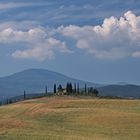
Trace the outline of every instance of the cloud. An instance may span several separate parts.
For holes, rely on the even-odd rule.
[[[138,52],[135,52],[131,55],[136,58],[140,58],[140,51],[136,51]]]
[[[4,43],[8,44],[17,43],[17,44],[21,42],[25,44],[23,45],[27,48],[26,49],[20,48],[14,52],[12,53],[12,57],[16,58],[31,59],[39,60],[41,61],[46,59],[50,59],[54,58],[54,55],[56,51],[60,52],[61,53],[71,53],[72,51],[67,48],[66,43],[62,41],[50,36],[47,33],[46,29],[42,28],[35,28],[25,31],[19,30],[15,30],[11,28],[6,28],[8,29],[2,29],[4,30],[0,31],[0,43]]]
[[[14,8],[21,7],[25,6],[25,4],[21,3],[0,3],[0,10],[2,10]]]
[[[25,20],[24,22],[24,20],[22,21],[18,22],[20,21],[13,21],[1,22],[0,25],[0,31],[1,31],[8,28],[12,28],[14,30],[30,30],[32,28],[40,27],[41,29],[40,23],[36,21]]]
[[[59,51],[61,53],[69,53],[73,52],[69,50],[64,42],[62,42],[59,40],[52,38],[48,38],[44,40],[42,41],[44,42],[38,42],[37,44],[33,44],[36,46],[33,47],[22,51],[20,50],[15,51],[12,55],[15,59],[16,58],[33,59],[42,61],[46,59],[53,59],[55,57],[54,53],[55,51]]]
[[[127,11],[123,17],[117,18],[113,16],[109,18],[105,18],[102,25],[92,26],[87,25],[85,26],[70,25],[68,26],[61,26],[57,28],[47,28],[43,27],[33,24],[33,28],[28,27],[24,29],[19,29],[23,27],[23,25],[17,28],[13,27],[13,24],[10,24],[10,26],[6,26],[0,25],[0,43],[6,43],[10,44],[15,43],[19,43],[21,42],[25,44],[24,48],[21,47],[17,50],[12,53],[12,57],[16,58],[31,59],[40,60],[42,61],[46,59],[51,59],[55,57],[55,53],[71,53],[77,51],[83,51],[83,55],[85,53],[93,56],[93,58],[107,60],[117,60],[126,58],[130,57],[131,58],[140,58],[140,16],[136,16],[132,11]]]
[[[47,4],[47,5],[50,3],[43,3],[39,2],[41,3],[36,2],[32,3],[28,2],[25,3],[21,2],[15,2],[17,3],[13,2],[10,2],[6,3],[0,3],[0,10],[3,10],[17,8],[25,7],[36,6],[42,6]]]
[[[45,38],[46,36],[46,34],[42,29],[38,28],[31,29],[28,31],[20,31],[14,30],[11,28],[7,28],[0,32],[0,42],[4,42],[8,43],[8,42],[12,43],[10,42],[31,42],[29,43],[37,42]]]
[[[126,57],[134,57],[139,56],[140,48],[140,16],[136,16],[132,11],[129,11],[124,14],[124,16],[119,19],[115,17],[106,18],[101,26],[100,25],[96,26],[84,26],[82,27],[73,25],[65,26],[67,27],[62,26],[57,29],[57,32],[68,38],[74,39],[76,42],[76,47],[82,50],[86,51],[91,54],[95,57],[101,59],[122,59]]]

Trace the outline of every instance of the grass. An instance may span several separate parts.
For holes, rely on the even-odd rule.
[[[49,98],[43,98],[25,101],[5,106],[0,106],[0,140],[133,140],[140,140],[140,100],[122,100],[88,99],[82,99],[74,97],[51,97]]]

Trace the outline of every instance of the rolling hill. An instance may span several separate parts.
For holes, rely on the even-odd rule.
[[[13,104],[0,107],[0,139],[3,140],[94,140],[92,139],[99,140],[140,140],[140,135],[140,101],[138,100],[110,100],[86,98],[87,99],[75,97],[52,97],[48,98],[46,97],[42,98],[20,102]]]
[[[109,85],[101,87],[98,88],[99,91],[101,95],[106,96],[108,95],[113,96],[127,97],[138,98],[140,97],[140,86],[136,85],[132,85],[128,84],[129,85]]]

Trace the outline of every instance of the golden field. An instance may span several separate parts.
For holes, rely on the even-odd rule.
[[[120,100],[102,99],[98,99],[71,97],[45,97],[37,99],[28,100],[0,107],[0,139],[3,140],[140,140],[140,100]]]

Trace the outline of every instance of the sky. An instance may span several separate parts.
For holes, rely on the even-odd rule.
[[[52,70],[78,79],[89,81],[97,83],[112,84],[123,82],[131,84],[140,84],[139,72],[140,72],[140,0],[106,0],[52,0],[1,0],[0,3],[0,77],[1,77],[20,71],[31,68],[40,68]]]

